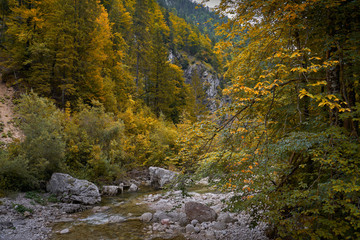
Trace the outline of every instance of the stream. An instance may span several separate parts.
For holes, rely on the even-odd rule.
[[[94,209],[90,209],[83,212],[69,215],[67,221],[53,224],[53,235],[51,240],[99,240],[104,239],[108,240],[117,239],[135,240],[150,239],[162,240],[162,238],[152,238],[151,234],[147,233],[145,228],[148,224],[141,221],[137,218],[146,212],[150,211],[147,205],[141,203],[141,199],[146,195],[158,193],[153,190],[144,190],[146,189],[133,193],[128,193],[126,192],[120,195],[111,197],[103,197],[101,203],[98,208],[101,211],[94,211]],[[69,233],[61,234],[59,232],[65,229],[69,229]],[[186,239],[181,237],[171,238],[174,240]]]

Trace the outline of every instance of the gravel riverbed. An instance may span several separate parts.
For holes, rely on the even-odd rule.
[[[184,236],[185,239],[208,240],[213,240],[217,239],[226,240],[265,240],[269,239],[265,236],[266,224],[262,223],[253,228],[250,227],[251,217],[245,213],[232,213],[226,211],[226,204],[235,193],[202,193],[190,192],[189,196],[183,197],[181,191],[172,191],[164,194],[149,195],[144,198],[142,203],[148,204],[149,208],[154,212],[147,228],[148,233],[154,238],[158,237],[165,238],[173,238],[176,236]],[[188,219],[185,213],[185,205],[190,202],[202,203],[215,211],[218,216],[216,220],[207,222],[200,222],[196,220]],[[150,216],[148,214],[148,221]]]
[[[159,194],[148,194],[140,198],[136,204],[143,205],[147,205],[149,212],[143,214],[139,219],[147,223],[144,229],[149,239],[165,239],[218,240],[265,240],[269,239],[265,236],[266,224],[260,223],[254,228],[250,228],[251,217],[244,213],[232,213],[226,211],[226,203],[235,193],[204,193],[190,192],[188,196],[183,196],[181,191],[170,191]],[[45,193],[37,194],[37,198],[28,198],[25,193],[20,193],[13,197],[0,198],[0,240],[33,240],[50,239],[53,234],[67,234],[67,232],[53,232],[52,227],[55,223],[76,221],[76,213],[91,208],[95,209],[100,208],[110,208],[105,206],[104,207],[65,203],[56,202],[54,203],[47,201],[51,195]],[[198,221],[195,219],[189,219],[185,210],[185,205],[191,202],[201,203],[207,207],[212,211],[215,212],[217,217],[211,221]]]
[[[48,194],[36,194],[36,200],[25,197],[25,193],[19,193],[17,196],[4,198],[0,198],[0,240],[37,240],[48,239],[52,233],[51,225],[54,223],[64,221],[72,221],[67,217],[71,213],[79,212],[89,208],[89,206],[79,205],[81,204],[59,203],[53,203],[45,201],[51,196]],[[40,200],[42,202],[36,202]]]

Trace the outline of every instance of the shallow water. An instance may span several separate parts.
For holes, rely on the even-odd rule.
[[[103,198],[100,206],[107,206],[111,208],[102,212],[94,213],[92,209],[76,214],[69,215],[68,217],[75,220],[71,222],[59,223],[53,224],[53,233],[52,240],[107,240],[118,239],[135,240],[146,239],[150,237],[143,229],[147,225],[139,220],[132,218],[141,216],[144,212],[148,212],[149,210],[146,205],[142,204],[139,205],[140,200],[139,199],[146,194],[155,193],[143,191],[136,193],[125,193],[121,195],[113,197],[107,197]],[[66,228],[70,228],[70,232],[65,234],[59,234],[58,232]],[[118,220],[124,219],[124,222],[111,223],[115,218]]]
[[[144,229],[148,224],[133,218],[141,216],[144,212],[151,212],[146,204],[141,204],[141,200],[145,195],[162,193],[149,189],[144,189],[135,193],[126,193],[112,197],[103,197],[99,206],[106,206],[110,209],[99,212],[95,212],[91,209],[88,210],[81,213],[70,214],[66,217],[75,219],[71,222],[55,223],[53,226],[53,236],[49,239],[54,240],[116,240],[142,240],[146,239],[161,240],[165,238],[154,238],[148,233]],[[215,190],[202,187],[188,189],[199,193],[212,192]],[[174,238],[170,240],[181,240],[185,239],[182,235]],[[70,230],[69,233],[61,234],[59,232],[67,228]],[[113,224],[115,218],[117,222]]]

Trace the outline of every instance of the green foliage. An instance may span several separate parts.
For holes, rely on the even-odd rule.
[[[58,202],[58,200],[56,196],[54,195],[50,195],[46,198],[43,197],[40,192],[34,191],[30,191],[25,193],[25,198],[27,198],[33,200],[32,205],[35,202],[41,205],[45,205],[49,202],[54,203]]]
[[[114,178],[121,173],[120,168],[122,164],[121,156],[123,155],[122,145],[123,141],[123,124],[119,119],[118,121],[112,113],[106,113],[104,108],[100,103],[93,102],[93,106],[91,107],[84,105],[79,105],[80,112],[74,113],[72,117],[68,116],[65,125],[64,133],[67,145],[66,148],[66,163],[69,169],[77,175],[82,171],[80,175],[84,175],[92,179],[107,177]]]
[[[31,192],[26,192],[25,194],[25,198],[31,199],[35,201],[35,202],[39,204],[44,205],[46,204],[46,201],[42,196],[41,197],[39,193],[34,191],[29,191]]]
[[[23,190],[34,189],[39,186],[36,177],[31,174],[29,170],[29,164],[27,159],[22,156],[18,156],[14,158],[9,156],[3,149],[0,153],[0,189],[5,190]],[[18,147],[13,145],[9,147],[9,151],[13,151],[13,149]]]
[[[134,167],[156,165],[161,166],[174,164],[170,161],[169,155],[176,154],[175,140],[177,135],[176,127],[163,117],[157,118],[148,108],[144,109],[141,105],[134,102],[125,112],[117,115],[105,111],[104,105],[94,100],[91,106],[81,103],[76,107],[79,111],[71,113],[69,104],[64,113],[58,110],[50,100],[39,97],[33,93],[27,95],[23,95],[17,106],[19,116],[21,120],[20,127],[26,137],[22,142],[14,142],[6,149],[2,150],[0,157],[0,188],[26,190],[38,188],[40,182],[48,180],[53,172],[64,171],[76,176],[99,182],[110,182],[123,177],[126,171]],[[26,194],[35,201],[38,197],[31,193]]]
[[[219,40],[219,36],[216,36],[216,28],[218,25],[227,21],[226,17],[222,19],[215,12],[210,10],[209,8],[190,0],[158,0],[159,4],[163,7],[167,9],[175,14],[179,17],[185,19],[189,23],[197,27],[204,35],[208,35],[213,42]]]
[[[56,203],[59,202],[59,201],[56,196],[56,195],[51,194],[48,198],[47,201],[48,202],[52,203]]]
[[[19,204],[13,204],[13,207],[18,213],[25,214],[23,213],[28,212],[33,213],[33,210],[24,206],[25,205]]]
[[[177,135],[177,131],[174,125],[166,121],[162,118],[159,119],[148,109],[137,108],[140,106],[132,106],[127,109],[127,111],[118,116],[123,119],[125,126],[125,136],[124,149],[126,153],[126,162],[133,166],[150,166],[154,165],[161,166],[174,164],[170,160],[170,155],[176,154],[176,149],[175,142]]]
[[[10,152],[15,157],[23,156],[28,162],[31,172],[39,179],[48,179],[53,172],[60,171],[63,167],[61,163],[64,157],[65,143],[62,134],[63,130],[62,121],[63,115],[55,106],[52,102],[44,98],[39,98],[36,94],[32,93],[28,95],[23,95],[18,105],[17,106],[19,115],[22,120],[20,124],[20,127],[26,137],[24,141],[20,143],[18,152]]]
[[[359,174],[360,154],[358,114],[359,96],[358,82],[354,77],[354,73],[357,77],[360,69],[354,59],[358,59],[358,40],[350,36],[359,36],[359,27],[358,12],[353,12],[360,7],[351,1],[310,1],[298,2],[276,1],[231,1],[223,0],[218,10],[236,15],[220,28],[225,38],[217,46],[228,59],[226,76],[232,80],[224,94],[231,96],[231,102],[217,112],[218,118],[217,125],[213,126],[205,121],[189,126],[189,138],[183,138],[180,156],[194,162],[190,169],[198,169],[199,173],[213,176],[219,180],[217,185],[220,189],[234,191],[238,194],[230,201],[230,208],[236,211],[246,210],[254,217],[253,225],[264,220],[274,231],[271,237],[281,239],[358,239],[360,235],[359,221],[360,217],[359,202],[360,178]],[[351,25],[343,25],[346,21],[351,21]]]

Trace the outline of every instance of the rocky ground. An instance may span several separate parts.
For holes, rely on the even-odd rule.
[[[251,217],[244,213],[231,213],[224,210],[226,206],[225,202],[229,200],[233,195],[233,193],[208,193],[200,194],[192,191],[187,197],[183,197],[180,191],[174,191],[164,194],[148,195],[143,201],[156,213],[146,213],[141,217],[143,221],[147,221],[151,223],[147,228],[148,233],[155,237],[170,238],[179,235],[183,235],[186,239],[207,240],[217,239],[226,240],[264,240],[268,239],[265,235],[266,224],[260,224],[254,228],[250,228]],[[217,218],[209,219],[206,221],[200,222],[196,220],[189,219],[189,215],[186,211],[185,207],[189,202],[201,203],[209,207],[217,214]],[[202,212],[194,213],[199,215],[204,214],[203,210]]]
[[[254,228],[250,228],[251,217],[244,213],[232,213],[226,211],[227,204],[234,193],[223,193],[209,192],[203,193],[191,192],[184,196],[181,191],[168,191],[160,194],[148,194],[136,200],[135,205],[147,205],[150,210],[139,217],[127,217],[117,214],[107,214],[105,218],[101,220],[101,224],[121,223],[130,220],[142,221],[147,223],[145,230],[150,239],[171,239],[178,236],[182,239],[211,240],[267,240],[265,233],[266,225],[261,223]],[[47,193],[27,192],[29,193],[20,193],[13,197],[0,198],[0,240],[32,240],[49,239],[54,232],[51,227],[54,223],[65,222],[76,222],[80,216],[71,213],[80,212],[91,208],[93,213],[108,211],[112,206],[98,206],[59,202],[58,199],[64,200],[63,194],[56,197]],[[72,183],[72,187],[65,187],[66,181],[59,184],[67,194],[76,195],[75,201],[89,203],[83,199],[85,187],[89,188],[89,181],[79,180],[78,189],[72,189],[77,185]],[[161,180],[170,176],[165,170],[152,172],[153,168],[150,172],[150,182],[152,186],[161,186]],[[55,173],[50,181],[49,186],[55,176],[72,178],[65,174]],[[59,230],[58,234],[67,234],[70,230],[66,228]],[[124,187],[124,182],[117,186],[111,186],[117,188]],[[99,190],[92,197],[98,198]],[[154,176],[160,172],[161,176]],[[135,185],[132,181],[129,185]],[[131,187],[126,191],[132,191]],[[203,190],[208,188],[204,185]],[[157,185],[152,183],[158,181]],[[89,196],[85,194],[86,200]]]
[[[33,240],[48,239],[52,230],[50,224],[57,222],[72,221],[72,219],[67,216],[71,213],[82,211],[88,208],[87,206],[76,204],[53,202],[49,202],[49,200],[55,200],[50,194],[31,194],[19,193],[16,197],[10,198],[0,198],[0,240]]]

